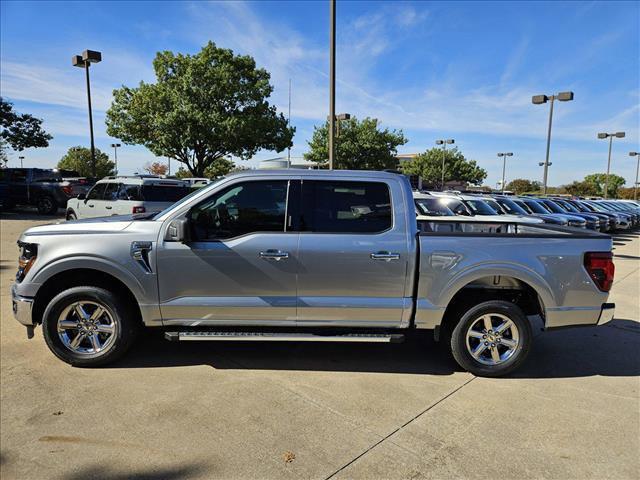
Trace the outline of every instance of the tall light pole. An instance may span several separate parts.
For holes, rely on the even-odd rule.
[[[330,78],[329,93],[329,134],[328,138],[329,169],[332,170],[334,165],[335,147],[334,143],[335,125],[335,55],[336,51],[335,40],[336,34],[335,30],[336,22],[336,0],[329,0],[330,6],[330,70],[329,74]]]
[[[444,191],[445,179],[444,181],[445,175],[445,167],[446,149],[446,145],[449,144],[454,144],[456,140],[452,139],[439,139],[441,140],[436,140],[436,145],[442,145],[443,150],[442,159],[441,182],[441,190]]]
[[[23,168],[23,161],[25,158],[25,156],[19,156],[18,158],[20,161],[20,167]]]
[[[616,132],[614,133],[598,133],[597,135],[598,139],[604,139],[609,138],[608,161],[607,167],[607,171],[605,179],[604,198],[608,198],[608,186],[609,180],[611,159],[612,145],[612,141],[614,137],[619,138],[625,138],[625,132]]]
[[[640,152],[631,151],[633,152],[629,152],[629,156],[636,156],[637,158],[637,163],[636,176],[634,186],[634,200],[637,200],[638,186],[639,181],[640,165]]]
[[[99,63],[101,60],[101,52],[89,50],[85,50],[82,55],[74,55],[72,58],[72,65],[77,67],[84,68],[86,73],[86,80],[88,104],[90,135],[91,148],[92,170],[92,176],[97,177],[96,171],[95,148],[94,139],[92,113],[89,68],[92,63]]]
[[[504,195],[505,187],[505,180],[506,162],[506,158],[509,157],[513,156],[513,152],[501,152],[496,154],[498,155],[496,156],[504,158],[503,159],[502,180],[501,186],[501,190]]]
[[[290,127],[291,117],[291,77],[289,80],[288,101],[288,115],[287,126]],[[287,168],[291,168],[291,147],[289,146],[287,150]]]
[[[118,173],[118,165],[117,152],[117,148],[121,147],[121,144],[117,143],[112,143],[111,146],[114,150],[115,168],[115,174],[117,177]]]
[[[543,184],[543,193],[546,194],[547,190],[548,172],[550,149],[551,133],[554,102],[555,100],[564,101],[572,101],[574,98],[574,93],[570,91],[565,92],[561,92],[556,95],[536,95],[532,97],[532,103],[538,105],[550,102],[550,107],[548,125],[546,153],[546,158],[544,163]]]

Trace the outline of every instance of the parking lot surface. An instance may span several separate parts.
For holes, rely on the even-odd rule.
[[[610,299],[617,304],[615,320],[606,326],[539,333],[527,363],[515,375],[500,379],[477,378],[462,371],[428,335],[398,345],[231,343],[182,344],[165,342],[159,334],[145,335],[125,358],[114,365],[98,369],[78,369],[58,361],[47,349],[38,328],[35,339],[27,341],[25,329],[12,319],[10,289],[17,262],[16,238],[27,227],[53,221],[28,214],[5,214],[0,221],[1,326],[0,473],[2,478],[106,479],[251,478],[595,478],[638,479],[640,475],[640,240],[638,232],[614,235],[616,278]]]

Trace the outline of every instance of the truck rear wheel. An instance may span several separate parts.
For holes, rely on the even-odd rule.
[[[58,209],[58,206],[54,198],[49,195],[44,195],[39,197],[37,201],[37,210],[39,214],[44,215],[51,215],[56,213]]]
[[[129,349],[136,336],[138,323],[130,308],[111,292],[102,288],[90,286],[80,286],[68,289],[55,296],[48,305],[43,315],[43,334],[48,347],[58,358],[74,366],[100,366],[117,360]]]
[[[530,323],[520,308],[511,302],[494,300],[481,303],[468,310],[462,317],[453,330],[450,341],[452,353],[455,359],[460,366],[474,375],[486,377],[497,377],[505,375],[517,369],[525,360],[530,350],[532,341],[532,331]]]

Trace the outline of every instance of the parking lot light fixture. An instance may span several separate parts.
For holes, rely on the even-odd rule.
[[[625,132],[621,132],[609,133],[604,132],[602,133],[598,133],[597,136],[598,139],[604,139],[609,138],[608,159],[607,170],[605,179],[604,196],[605,199],[608,198],[608,187],[610,171],[611,158],[612,146],[612,142],[613,138],[625,138]]]
[[[93,127],[92,112],[91,100],[89,68],[92,63],[99,63],[102,59],[101,52],[90,50],[85,50],[82,55],[74,55],[72,58],[72,65],[80,68],[84,68],[86,75],[87,94],[89,118],[91,151],[92,169],[92,176],[97,177],[96,171],[95,150]]]
[[[637,200],[638,188],[639,179],[640,167],[640,152],[632,151],[633,152],[629,152],[629,156],[633,157],[633,156],[637,157],[637,164],[635,181],[634,186],[634,201]]]
[[[444,191],[445,179],[444,181],[445,173],[445,165],[446,149],[446,145],[449,144],[454,144],[456,140],[452,139],[439,139],[441,140],[436,140],[436,145],[442,145],[443,150],[442,159],[441,183],[441,190]]]
[[[513,156],[513,152],[501,152],[497,154],[498,157],[502,157],[503,159],[502,179],[501,186],[501,190],[504,195],[505,187],[505,182],[506,162],[506,158],[509,157]]]
[[[111,146],[114,150],[115,171],[115,176],[119,175],[118,174],[118,165],[117,152],[117,148],[121,147],[121,144],[117,143],[112,143]]]
[[[19,156],[18,158],[20,161],[20,167],[23,168],[23,161],[25,158],[25,156]]]
[[[548,168],[551,164],[549,161],[550,148],[551,132],[553,113],[554,103],[555,100],[564,101],[572,101],[574,98],[574,93],[571,91],[564,91],[566,92],[561,92],[555,95],[536,95],[532,97],[532,104],[539,105],[549,102],[550,106],[547,137],[546,156],[545,162],[541,165],[544,165],[543,182],[543,193],[546,194],[547,190],[548,172]]]

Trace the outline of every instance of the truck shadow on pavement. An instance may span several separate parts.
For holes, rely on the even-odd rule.
[[[108,480],[166,480],[181,479],[191,477],[209,471],[202,466],[196,465],[190,466],[190,465],[171,468],[161,467],[145,470],[120,470],[99,464],[93,466],[87,467],[75,472],[67,474],[62,477],[65,480],[82,480],[90,478]]]
[[[189,343],[167,342],[159,333],[150,332],[138,341],[130,353],[123,359],[107,368],[143,368],[208,365],[216,369],[319,371],[385,373],[437,375],[450,375],[461,370],[442,345],[434,341],[430,332],[411,335],[404,344],[332,344],[328,343],[216,342]],[[617,319],[606,326],[577,328],[543,333],[535,337],[532,351],[526,363],[511,378],[561,378],[595,376],[640,376],[640,323],[632,320]]]

